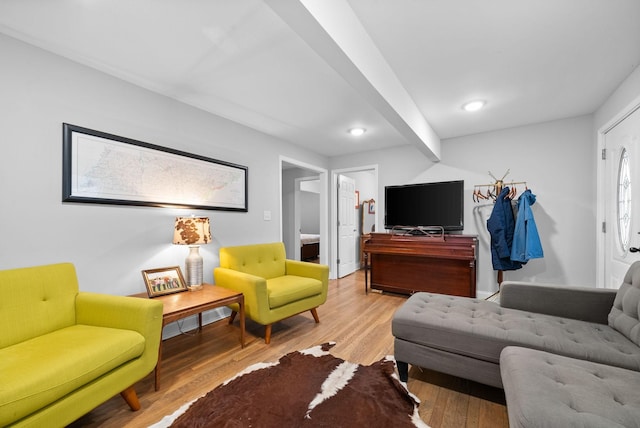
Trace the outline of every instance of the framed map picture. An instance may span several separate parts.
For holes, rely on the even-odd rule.
[[[248,171],[247,167],[163,147],[64,123],[63,130],[63,202],[75,202],[151,206],[169,206],[190,208],[247,212]]]

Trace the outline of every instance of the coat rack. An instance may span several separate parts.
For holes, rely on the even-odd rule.
[[[497,179],[489,170],[488,173],[495,181],[490,184],[480,184],[474,185],[474,190],[472,196],[474,202],[480,202],[483,200],[491,200],[495,202],[496,198],[502,191],[505,186],[510,186],[510,191],[507,197],[510,199],[514,199],[517,195],[517,190],[516,185],[524,185],[527,190],[527,182],[523,181],[517,182],[514,181],[508,182],[503,181],[510,172],[509,168],[502,177],[501,179]],[[503,280],[503,271],[498,269],[497,274],[498,292],[494,293],[489,299],[499,292],[499,288]]]
[[[513,181],[509,182],[503,181],[510,172],[509,168],[501,179],[497,179],[489,170],[488,173],[495,181],[490,184],[480,184],[474,185],[474,190],[472,196],[474,202],[480,202],[483,200],[491,200],[495,201],[497,197],[505,186],[510,186],[510,193],[506,196],[514,200],[518,193],[516,185],[524,185],[527,189],[527,182],[522,181],[518,182]]]

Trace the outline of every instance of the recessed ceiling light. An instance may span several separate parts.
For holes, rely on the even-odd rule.
[[[363,135],[366,131],[366,129],[364,128],[352,128],[348,130],[348,133],[353,136],[359,136]]]
[[[486,104],[486,102],[482,100],[476,100],[463,104],[462,109],[468,112],[474,112],[479,110],[483,108]]]

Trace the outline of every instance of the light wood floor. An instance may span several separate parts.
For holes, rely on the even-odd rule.
[[[131,412],[122,398],[118,395],[75,422],[71,427],[143,427],[155,423],[178,408],[182,404],[200,396],[251,364],[264,361],[275,361],[282,355],[329,341],[337,342],[331,353],[343,359],[367,365],[393,353],[393,338],[391,332],[391,320],[394,312],[407,298],[388,294],[371,293],[364,295],[364,274],[360,271],[343,279],[330,281],[328,301],[318,309],[320,324],[315,324],[309,312],[278,323],[273,328],[271,345],[264,345],[262,326],[247,320],[246,348],[240,349],[238,322],[230,326],[226,319],[204,326],[202,333],[185,334],[166,340],[163,345],[162,385],[160,391],[155,392],[152,373],[135,385],[142,407],[139,412]],[[421,399],[420,414],[423,420],[432,427],[508,427],[503,391],[462,379],[412,367],[408,384],[409,390]]]

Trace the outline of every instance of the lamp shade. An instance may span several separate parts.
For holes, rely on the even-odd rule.
[[[207,244],[211,242],[210,222],[208,217],[177,217],[175,222],[173,244],[186,245],[194,245]]]

